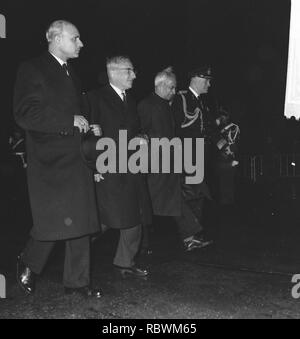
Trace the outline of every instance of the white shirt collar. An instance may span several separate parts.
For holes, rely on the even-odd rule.
[[[189,87],[189,90],[193,93],[196,98],[200,97],[199,96],[194,90],[192,87]]]
[[[110,83],[111,88],[112,87],[122,100],[123,102],[123,95],[121,94],[125,93],[126,96],[126,92],[121,90],[117,87]]]
[[[63,64],[67,64],[68,63],[64,61],[52,53],[50,52],[51,55],[59,62],[62,67]]]

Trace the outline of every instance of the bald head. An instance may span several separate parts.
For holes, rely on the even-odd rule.
[[[57,36],[61,35],[63,31],[66,26],[74,26],[73,24],[67,21],[63,20],[58,20],[51,23],[46,32],[46,38],[48,42],[49,43],[53,42],[56,36]]]
[[[84,46],[80,39],[80,34],[76,27],[71,23],[67,21],[63,20],[59,20],[52,23],[49,27],[46,33],[46,37],[49,45],[49,52],[50,52],[64,61],[66,61],[71,58],[77,58],[79,55],[80,49]]]

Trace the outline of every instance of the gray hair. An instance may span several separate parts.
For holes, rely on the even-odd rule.
[[[129,57],[122,55],[117,55],[119,56],[115,56],[108,58],[107,57],[106,64],[108,70],[117,66],[122,63],[127,62],[131,62]]]
[[[156,87],[164,83],[166,83],[171,80],[171,81],[174,80],[176,81],[176,76],[174,72],[172,67],[169,67],[165,69],[157,74],[155,78],[155,87]]]
[[[46,32],[46,38],[49,43],[50,43],[54,40],[56,36],[60,35],[63,31],[65,26],[71,25],[74,26],[73,24],[65,20],[58,20],[51,23]]]

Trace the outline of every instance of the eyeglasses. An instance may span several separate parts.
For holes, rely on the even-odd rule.
[[[136,69],[128,67],[129,68],[115,68],[116,70],[127,71],[128,74],[133,73],[136,75],[137,75],[138,71]]]
[[[173,85],[166,85],[166,87],[170,90],[176,90],[177,87]]]

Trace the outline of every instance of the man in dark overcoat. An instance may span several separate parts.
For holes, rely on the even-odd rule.
[[[176,225],[184,245],[187,250],[203,247],[203,243],[194,236],[202,231],[202,227],[194,214],[182,197],[181,183],[183,174],[174,172],[174,162],[175,158],[171,151],[170,163],[170,173],[149,173],[147,176],[153,211],[154,215],[161,216],[171,216],[175,218]],[[175,130],[175,123],[173,110],[170,104],[176,92],[176,87],[177,83],[175,75],[170,67],[157,74],[155,78],[155,92],[146,98],[139,104],[138,109],[139,115],[141,120],[142,130],[152,140],[155,138],[159,139],[166,138],[165,140],[171,141],[176,137]],[[160,156],[160,171],[162,168],[163,155],[161,151]]]
[[[27,155],[28,166],[27,170],[29,191],[33,220],[33,226],[30,239],[18,260],[17,279],[20,286],[28,294],[33,293],[35,288],[35,278],[42,270],[54,245],[57,241],[64,240],[66,245],[63,282],[67,294],[78,293],[85,296],[101,298],[101,290],[93,290],[90,286],[90,239],[89,235],[97,232],[99,228],[97,218],[95,197],[93,187],[93,172],[86,167],[82,159],[80,150],[81,136],[89,130],[89,124],[81,111],[80,92],[77,79],[72,69],[67,63],[69,59],[78,57],[80,50],[83,46],[77,28],[71,23],[64,21],[55,21],[48,29],[46,35],[49,46],[48,51],[40,57],[23,63],[19,69],[15,86],[14,101],[14,112],[16,123],[26,131]]]
[[[135,257],[139,249],[141,238],[141,225],[144,223],[150,223],[152,214],[150,199],[148,195],[146,183],[143,177],[140,173],[135,174],[128,172],[120,171],[118,167],[119,163],[117,159],[117,173],[101,173],[101,180],[96,185],[96,189],[102,226],[106,228],[120,229],[120,237],[114,261],[114,265],[117,271],[124,276],[129,275],[139,277],[146,277],[149,272],[136,266]],[[115,56],[107,59],[107,72],[109,84],[89,93],[91,111],[91,115],[94,124],[99,124],[103,133],[103,137],[109,138],[114,141],[117,148],[116,158],[119,159],[119,131],[126,131],[128,141],[138,136],[140,132],[140,124],[135,102],[128,92],[131,87],[136,76],[132,63],[128,57],[120,56]],[[122,145],[126,148],[128,145]]]

